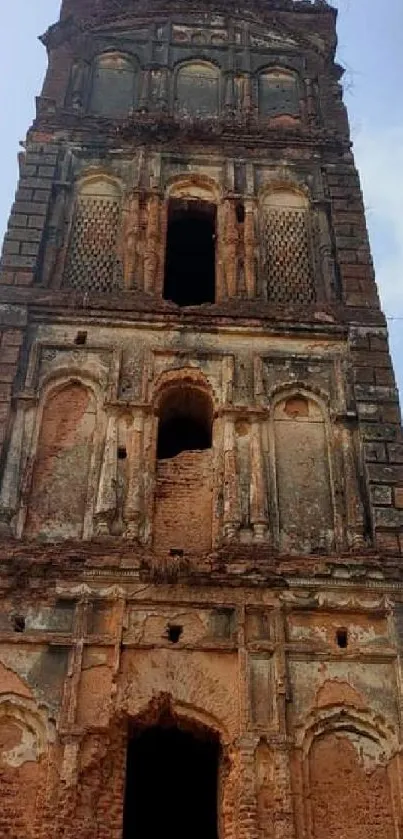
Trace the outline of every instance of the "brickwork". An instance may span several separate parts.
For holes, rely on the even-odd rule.
[[[151,733],[157,751],[187,735],[186,765],[181,765],[179,747],[161,755],[170,778],[156,771],[142,795],[170,836],[199,835],[204,816],[211,819],[203,839],[349,839],[402,837],[401,662],[403,643],[403,449],[398,398],[372,265],[362,199],[340,87],[341,68],[334,63],[336,13],[326,3],[303,0],[251,0],[241,12],[233,3],[197,9],[177,0],[168,9],[134,0],[63,0],[60,19],[43,37],[50,63],[20,162],[20,178],[5,240],[0,277],[0,834],[15,839],[144,839],[137,807],[139,784],[129,754],[141,761],[140,738]],[[190,209],[189,237],[198,242],[197,209],[214,232],[214,293],[184,297],[216,301],[187,306],[164,299],[169,221],[177,201],[184,215]],[[189,259],[181,280],[191,289],[201,278]]]

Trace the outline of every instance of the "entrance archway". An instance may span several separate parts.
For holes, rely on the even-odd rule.
[[[202,730],[196,733],[181,729],[175,724],[159,725],[133,732],[128,745],[123,839],[190,839],[218,839],[217,810],[217,798],[220,748],[218,738]]]

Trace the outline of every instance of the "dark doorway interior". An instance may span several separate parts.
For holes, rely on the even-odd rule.
[[[173,301],[181,307],[215,302],[215,251],[216,209],[214,205],[204,201],[172,199],[169,207],[165,270],[164,299]]]
[[[157,459],[163,459],[172,458],[184,451],[206,450],[212,446],[212,407],[209,399],[205,393],[196,389],[185,387],[170,390],[162,401],[159,420],[157,448]]]
[[[190,839],[217,839],[217,791],[219,748],[218,740],[199,738],[174,726],[170,727],[154,726],[133,736],[128,747],[123,839]]]

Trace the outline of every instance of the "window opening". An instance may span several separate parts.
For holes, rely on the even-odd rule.
[[[176,389],[168,394],[161,404],[157,448],[157,459],[163,459],[172,458],[184,451],[206,450],[212,447],[212,417],[211,404],[207,395],[202,391],[185,387]]]
[[[82,331],[79,331],[76,336],[73,342],[77,345],[85,345],[87,341],[87,332]]]
[[[236,205],[236,215],[237,221],[239,224],[243,224],[245,220],[245,207],[242,201],[238,201]]]
[[[212,736],[196,736],[188,731],[183,731],[173,725],[165,724],[145,729],[131,738],[128,745],[123,839],[159,839],[163,836],[167,839],[200,839],[217,839],[217,789],[219,758],[219,742]]]
[[[346,649],[348,645],[348,633],[346,628],[339,628],[336,632],[336,637],[337,645],[342,649]]]
[[[167,634],[168,640],[172,643],[177,644],[180,638],[183,633],[183,628],[181,625],[177,625],[169,624],[167,628]]]
[[[22,633],[25,631],[26,625],[25,617],[19,614],[18,615],[14,615],[12,618],[12,624],[14,632],[18,633]]]
[[[119,460],[126,460],[127,458],[127,451],[126,447],[122,446],[119,446],[117,450],[117,455]]]
[[[169,205],[165,271],[164,298],[183,306],[198,305],[215,302],[215,258],[216,206],[204,201],[172,199]]]

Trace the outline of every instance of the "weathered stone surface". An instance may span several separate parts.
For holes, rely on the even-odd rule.
[[[3,250],[0,281],[0,836],[18,839],[149,839],[149,835],[201,839],[399,839],[403,817],[400,793],[403,506],[403,446],[395,382],[372,267],[359,180],[350,149],[349,129],[334,58],[336,13],[326,3],[303,0],[249,0],[244,10],[232,2],[194,7],[180,0],[164,5],[134,0],[63,0],[60,19],[43,37],[51,61],[20,163],[20,180]]]

